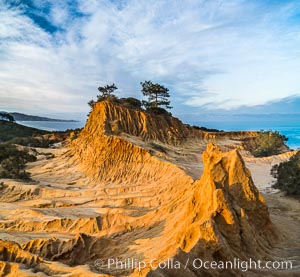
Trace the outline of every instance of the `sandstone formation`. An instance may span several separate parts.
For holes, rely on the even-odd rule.
[[[191,264],[186,264],[186,260],[198,258],[209,260],[256,259],[272,259],[270,252],[277,238],[263,197],[257,189],[238,149],[242,149],[239,142],[244,137],[254,136],[256,133],[210,133],[197,130],[183,124],[177,118],[154,116],[139,111],[127,109],[106,102],[96,103],[85,127],[77,138],[51,160],[42,160],[29,164],[28,168],[34,180],[30,185],[5,179],[0,188],[0,229],[1,233],[0,248],[0,270],[3,276],[43,276],[38,273],[56,276],[220,276],[220,271],[195,270]],[[94,262],[100,259],[105,260],[115,256],[123,260],[133,258],[146,263],[140,272],[135,268],[108,268],[106,264],[99,267]],[[179,269],[159,269],[158,263],[172,258],[183,266]],[[229,269],[228,276],[241,276],[241,271]],[[152,259],[157,260],[150,266]],[[219,147],[210,142],[219,143]],[[203,167],[200,158],[202,153]]]

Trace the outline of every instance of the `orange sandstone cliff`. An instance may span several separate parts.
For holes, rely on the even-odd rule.
[[[209,142],[255,135],[251,133],[209,133],[197,130],[183,124],[177,119],[171,117],[153,116],[139,111],[127,109],[107,102],[96,103],[85,127],[76,139],[71,143],[66,151],[51,161],[40,161],[39,172],[33,162],[31,171],[35,183],[29,185],[14,183],[2,185],[0,201],[16,211],[0,219],[0,231],[7,233],[24,234],[22,239],[17,242],[0,240],[0,273],[4,276],[38,276],[44,274],[55,276],[220,276],[220,270],[195,269],[190,261],[199,258],[207,260],[259,259],[264,260],[271,259],[269,251],[276,239],[274,229],[270,220],[267,207],[262,196],[254,185],[250,172],[246,167],[242,157],[237,149],[226,152]],[[120,268],[115,266],[109,267],[106,262],[99,265],[100,260],[105,261],[113,257],[121,260],[132,259],[144,262],[143,268]],[[194,164],[180,166],[183,160],[185,164],[192,157],[195,163],[202,162],[195,156],[189,156],[187,151],[197,146],[197,155],[201,156],[202,151],[203,168],[193,168]],[[159,268],[157,264],[172,258],[180,264],[179,268]],[[240,271],[233,269],[226,272],[227,276],[242,276]],[[21,211],[37,215],[31,218],[25,216]],[[158,151],[154,153],[151,143],[159,146]],[[198,177],[188,172],[199,171]]]

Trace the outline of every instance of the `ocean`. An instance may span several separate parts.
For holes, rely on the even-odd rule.
[[[64,122],[44,121],[17,121],[17,123],[22,125],[39,129],[49,131],[64,131],[68,129],[75,129],[84,127],[85,123],[85,121],[71,122]]]
[[[258,131],[262,130],[267,131],[277,131],[281,134],[286,136],[289,139],[286,143],[290,148],[295,150],[300,148],[300,114],[292,115],[280,115],[251,115],[223,116],[218,115],[206,116],[192,124],[194,125],[201,126],[227,131]]]
[[[202,118],[189,124],[227,131],[258,131],[262,130],[269,131],[279,131],[280,133],[288,138],[287,145],[292,149],[296,149],[300,148],[300,115],[271,115],[273,116],[259,115],[252,116],[246,115],[231,116],[217,115],[207,115]],[[84,127],[86,121],[72,122],[62,122],[40,121],[18,121],[17,123],[27,126],[49,131],[64,131],[67,129],[75,129]]]

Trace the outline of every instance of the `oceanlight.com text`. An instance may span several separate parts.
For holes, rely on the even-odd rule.
[[[114,258],[110,258],[105,260],[99,259],[94,262],[95,267],[99,270],[101,269],[106,270],[112,269],[117,270],[124,270],[129,269],[141,271],[146,268],[153,270],[158,269],[183,269],[192,268],[195,270],[199,270],[203,269],[208,270],[239,270],[243,272],[250,270],[293,270],[293,261],[265,261],[249,259],[247,260],[240,260],[239,258],[235,258],[229,261],[209,261],[198,258],[192,259],[188,258],[185,262],[180,262],[174,259],[169,259],[165,261],[160,261],[155,258],[147,262],[143,261],[134,258],[122,259]]]

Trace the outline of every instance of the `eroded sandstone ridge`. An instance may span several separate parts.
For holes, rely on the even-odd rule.
[[[246,167],[242,157],[237,149],[224,152],[209,141],[219,142],[223,150],[229,149],[227,140],[233,137],[241,138],[246,133],[209,133],[196,130],[171,117],[151,116],[142,112],[123,108],[106,102],[97,103],[79,137],[53,159],[40,161],[30,164],[29,169],[35,182],[28,184],[7,181],[1,187],[1,206],[0,231],[5,240],[0,240],[0,272],[5,276],[37,276],[42,273],[54,276],[205,276],[219,276],[220,271],[195,270],[192,265],[186,263],[188,259],[201,258],[209,260],[256,259],[270,259],[269,251],[275,239],[275,234],[264,199],[253,183],[250,172]],[[108,267],[105,263],[100,265],[94,262],[100,259],[105,261],[113,257],[123,260],[132,259],[145,262],[145,266],[140,272],[135,268]],[[165,261],[172,258],[182,265],[179,269],[161,269],[156,267],[160,261]],[[242,272],[230,269],[226,274],[240,276]],[[204,169],[194,166],[201,163],[201,151]],[[193,157],[187,152],[191,149],[195,152]]]
[[[228,137],[252,137],[257,135],[257,132],[208,132],[197,129],[183,123],[178,119],[174,117],[165,115],[156,115],[139,110],[131,109],[106,101],[102,101],[95,104],[92,112],[89,117],[87,124],[82,133],[83,135],[87,135],[104,133],[108,135],[114,135],[121,136],[122,134],[126,134],[146,140],[157,140],[164,143],[177,145],[182,144],[189,138],[202,140],[203,139],[210,139]]]

